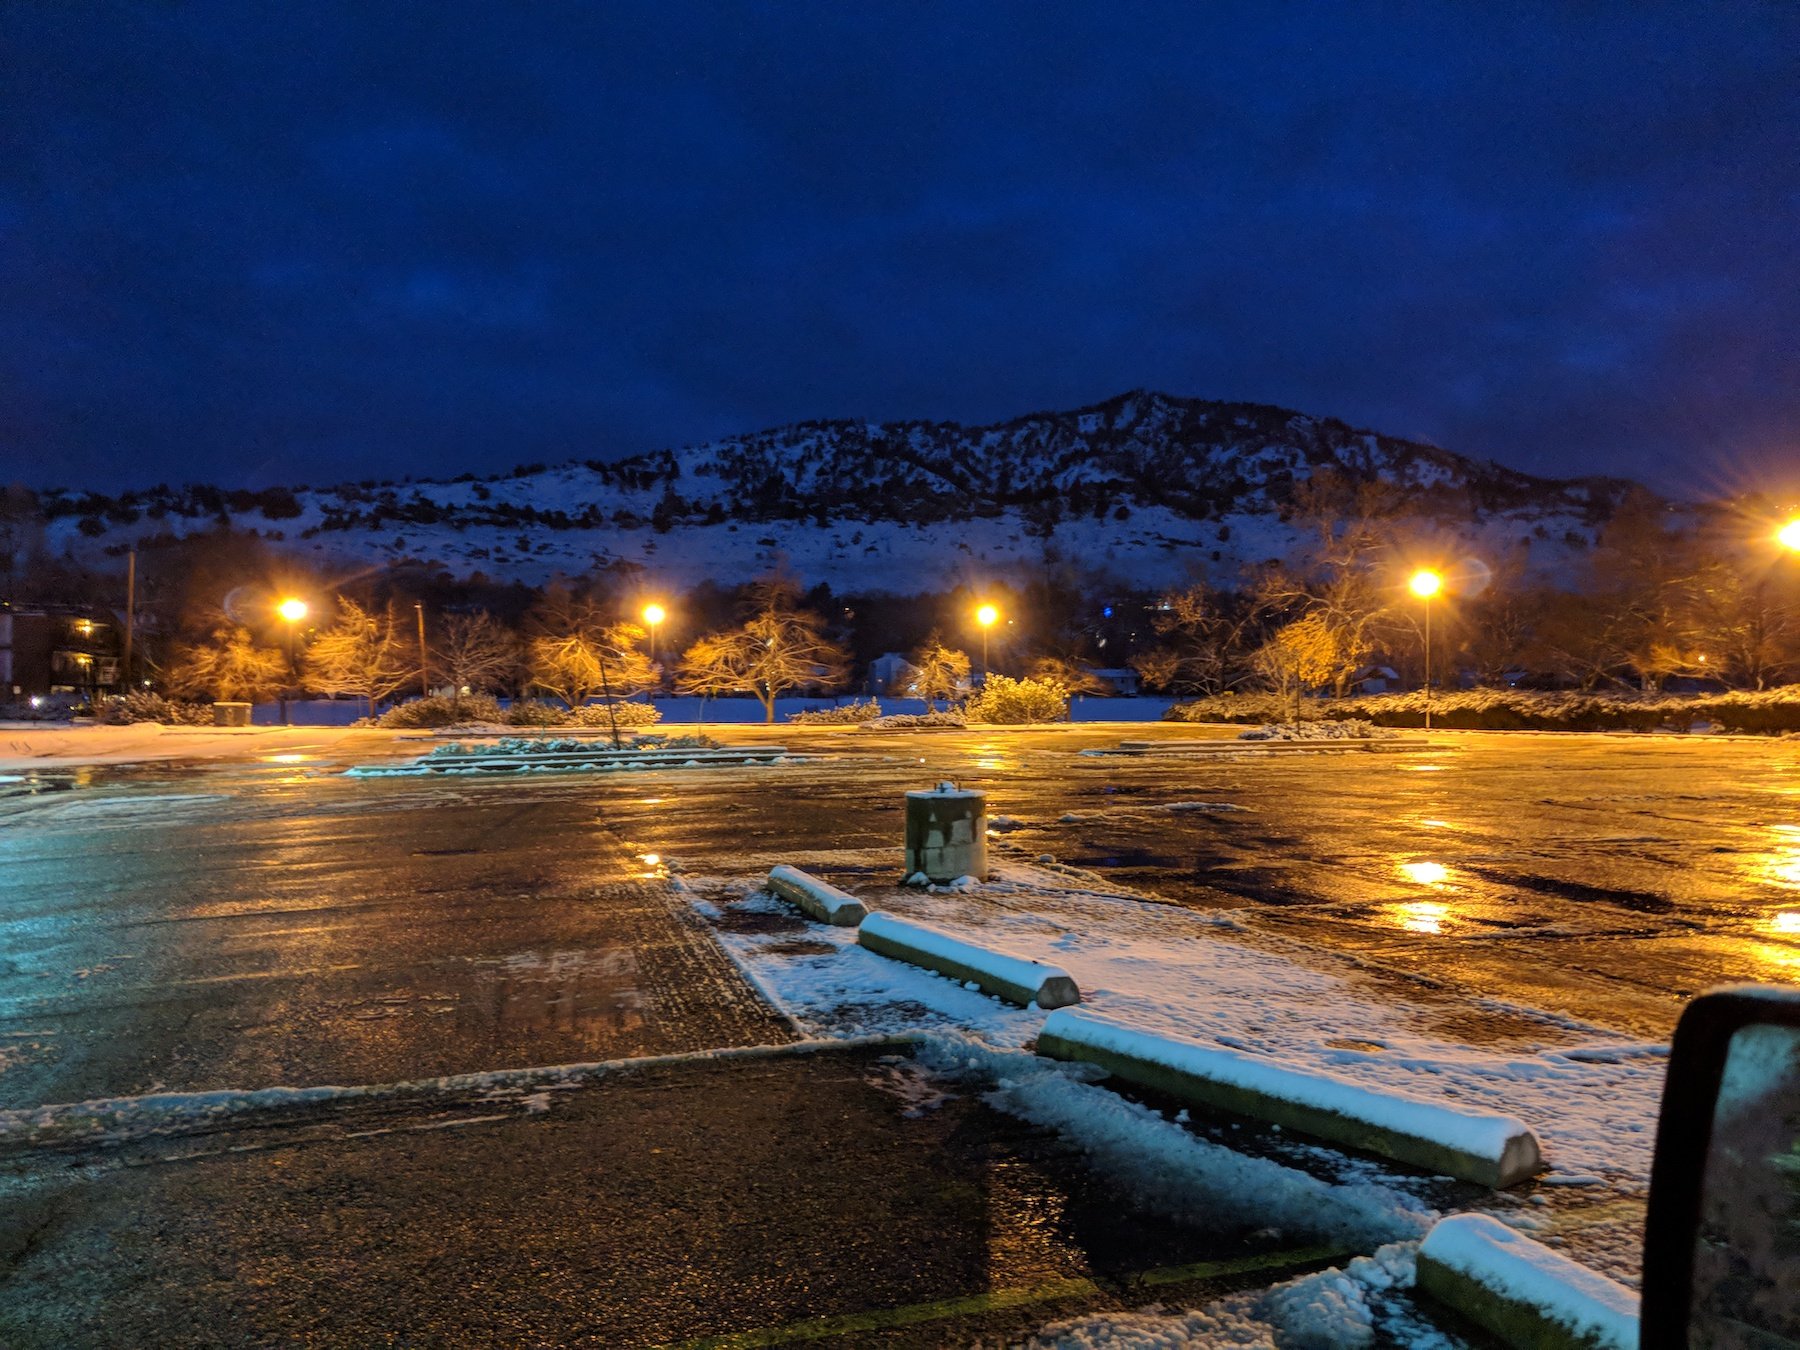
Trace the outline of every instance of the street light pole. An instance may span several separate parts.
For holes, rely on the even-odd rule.
[[[1432,694],[1431,673],[1431,599],[1428,594],[1424,600],[1424,658],[1423,662],[1425,703],[1424,712],[1424,730],[1429,731],[1431,727],[1431,698]]]
[[[659,604],[652,603],[645,606],[642,615],[649,631],[648,658],[653,665],[655,661],[657,630],[666,617],[666,609]]]
[[[277,606],[276,612],[286,625],[286,649],[288,669],[288,685],[284,685],[280,699],[281,725],[290,726],[289,687],[297,674],[297,661],[295,645],[297,623],[308,614],[308,607],[304,601],[296,598],[283,599]]]
[[[1424,609],[1423,637],[1424,641],[1423,661],[1424,671],[1424,727],[1428,732],[1431,726],[1431,600],[1442,588],[1442,576],[1431,569],[1421,569],[1413,574],[1409,581],[1410,590],[1423,601]]]
[[[421,666],[420,674],[422,698],[428,698],[430,693],[428,675],[429,667],[427,649],[425,624],[422,603],[416,601],[414,606],[417,617],[418,637]]]
[[[990,671],[989,662],[989,630],[998,618],[998,609],[990,604],[984,604],[977,609],[975,617],[982,633],[982,654],[981,673],[983,686]]]

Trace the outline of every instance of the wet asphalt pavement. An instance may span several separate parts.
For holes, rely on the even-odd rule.
[[[1460,999],[1491,994],[1662,1037],[1685,996],[1721,979],[1792,978],[1800,968],[1800,746],[1792,742],[1452,736],[1430,754],[1224,761],[1078,756],[1118,741],[1118,729],[880,737],[780,730],[783,742],[822,758],[780,768],[504,781],[343,779],[326,760],[93,771],[28,778],[0,799],[0,1108],[175,1090],[393,1083],[455,1073],[786,1043],[795,1035],[727,962],[666,873],[743,877],[789,860],[833,874],[833,857],[899,845],[902,791],[948,777],[989,790],[991,814],[1012,819],[995,846],[1074,864],[1185,906],[1254,906],[1264,926],[1439,985],[1476,1042],[1492,1029]],[[1141,1304],[1143,1272],[1211,1262],[1202,1275],[1156,1288],[1164,1302],[1272,1278],[1318,1260],[1266,1234],[1182,1228],[1126,1207],[1051,1139],[964,1096],[920,1113],[910,1070],[886,1050],[657,1067],[560,1092],[471,1092],[466,1101],[319,1109],[202,1135],[0,1159],[0,1344],[663,1344],[734,1332],[907,1346],[998,1342],[1080,1308]],[[1242,811],[1150,814],[1138,805],[1228,802]]]

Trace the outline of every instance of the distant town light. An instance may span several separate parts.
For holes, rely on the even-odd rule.
[[[306,602],[297,598],[288,598],[282,600],[277,606],[276,611],[280,618],[290,623],[296,623],[305,618],[309,611]]]
[[[1786,522],[1776,533],[1776,541],[1790,551],[1800,552],[1800,515]]]
[[[1436,595],[1441,591],[1443,579],[1440,574],[1430,569],[1421,569],[1413,574],[1409,581],[1409,587],[1414,595],[1427,599]]]

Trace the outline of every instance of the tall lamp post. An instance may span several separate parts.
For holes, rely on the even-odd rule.
[[[982,604],[976,611],[975,617],[982,634],[982,655],[981,672],[984,685],[989,671],[989,631],[1000,615],[997,608],[991,604]]]
[[[286,625],[286,651],[289,669],[290,684],[297,673],[295,643],[296,627],[309,613],[307,604],[301,599],[289,597],[280,601],[276,608],[276,612]],[[290,725],[288,688],[284,687],[281,698],[281,722],[283,726]]]
[[[416,613],[419,651],[421,666],[420,672],[421,684],[421,698],[430,697],[429,680],[429,663],[426,638],[425,619],[422,602],[414,602],[414,608]]]
[[[1424,614],[1423,637],[1424,693],[1425,697],[1424,726],[1427,731],[1431,726],[1431,601],[1442,589],[1442,576],[1432,569],[1421,569],[1413,574],[1409,581],[1409,587],[1414,595],[1423,600]]]
[[[649,659],[654,663],[655,658],[657,631],[668,615],[664,607],[656,603],[650,603],[643,608],[642,617],[649,630],[649,642],[648,651]]]

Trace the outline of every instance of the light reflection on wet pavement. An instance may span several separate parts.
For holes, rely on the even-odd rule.
[[[1661,1039],[1685,997],[1722,980],[1800,978],[1800,755],[1791,743],[1456,736],[1424,760],[1342,754],[1216,761],[1075,756],[1119,739],[1107,730],[897,737],[809,734],[780,729],[808,766],[512,781],[344,780],[329,759],[38,771],[0,782],[0,1106],[117,1094],[272,1084],[387,1083],[451,1073],[785,1041],[793,1035],[731,968],[668,877],[748,877],[788,860],[886,884],[898,870],[903,791],[946,777],[988,790],[1000,856],[1043,857],[1188,908],[1243,910],[1256,930],[1358,958],[1373,989],[1441,990],[1439,1032],[1482,1045],[1532,1037],[1542,1027],[1475,1001],[1488,995]],[[142,1308],[138,1329],[227,1306],[279,1334],[301,1334],[320,1289],[338,1281],[342,1315],[367,1314],[443,1247],[450,1276],[420,1307],[411,1333],[429,1340],[489,1307],[496,1339],[582,1325],[604,1340],[621,1308],[645,1308],[644,1332],[612,1337],[619,1344],[839,1310],[1145,1265],[1144,1233],[1194,1259],[1253,1250],[1244,1232],[1163,1233],[1140,1214],[1113,1213],[1055,1148],[972,1102],[950,1103],[924,1127],[863,1091],[864,1074],[823,1067],[647,1082],[643,1096],[572,1098],[550,1143],[530,1105],[470,1101],[465,1116],[382,1124],[379,1147],[324,1122],[228,1163],[229,1135],[204,1167],[171,1146],[57,1171],[0,1177],[0,1289],[30,1287],[45,1318],[26,1327],[102,1326],[124,1306]],[[868,1131],[867,1167],[891,1145],[946,1159],[947,1179],[926,1167],[882,1242],[860,1220],[867,1186],[821,1152],[779,1153],[783,1142],[819,1139],[822,1119]],[[871,1261],[912,1262],[920,1279],[805,1282],[745,1225],[779,1210],[781,1224],[837,1215],[834,1231]],[[202,1283],[179,1245],[107,1260],[147,1213],[243,1274]],[[660,1252],[637,1278],[569,1255],[610,1241]],[[687,1160],[659,1163],[622,1154],[659,1130]],[[570,1185],[605,1217],[559,1211]],[[493,1248],[516,1239],[531,1250],[500,1271]],[[813,1190],[765,1190],[811,1166]],[[894,1343],[941,1344],[940,1327]],[[1030,1311],[993,1325],[1029,1330]],[[610,1151],[584,1172],[595,1137]],[[682,1317],[711,1299],[713,1321]]]

